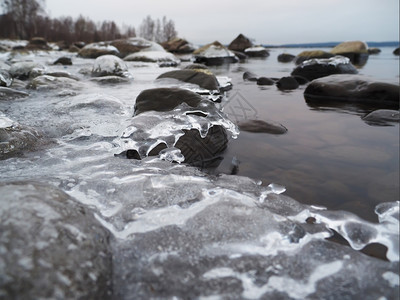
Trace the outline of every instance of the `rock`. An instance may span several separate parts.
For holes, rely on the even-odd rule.
[[[12,65],[11,66],[9,72],[10,73],[12,77],[19,79],[24,80],[38,76],[44,74],[45,70],[45,68],[42,64],[34,62],[17,62]]]
[[[66,56],[62,57],[61,57],[56,60],[53,64],[55,65],[59,64],[64,65],[72,65],[72,61],[70,57],[64,57]]]
[[[112,76],[108,76],[96,77],[92,78],[89,80],[100,84],[112,84],[129,83],[130,81],[130,79],[125,77],[116,76],[110,75]]]
[[[377,48],[368,48],[368,54],[373,55],[375,54],[379,54],[381,51],[381,49]]]
[[[73,45],[74,46],[80,49],[81,49],[86,46],[86,43],[82,41],[77,41],[79,42],[74,42]]]
[[[251,72],[247,71],[243,73],[243,80],[248,81],[257,81],[258,77],[257,75]]]
[[[157,79],[168,78],[172,78],[181,81],[198,85],[201,88],[214,91],[215,90],[219,90],[219,86],[218,81],[215,76],[211,71],[203,69],[185,69],[183,70],[179,70],[171,71],[164,73],[157,77]]]
[[[227,48],[217,41],[206,45],[200,48],[193,52],[195,59],[195,63],[203,63],[207,65],[220,65],[230,63],[234,63],[238,62],[238,58],[236,57],[234,53],[227,49]]]
[[[13,80],[13,79],[8,71],[3,69],[0,69],[0,86],[4,87],[8,87],[12,84]]]
[[[338,56],[327,59],[313,59],[305,61],[294,69],[291,74],[293,76],[300,76],[305,78],[310,81],[318,78],[335,74],[357,74],[358,72],[356,68],[351,64],[349,59],[345,57]]]
[[[291,76],[296,79],[296,81],[300,84],[298,85],[303,85],[308,83],[310,81],[305,78],[304,77],[295,75],[296,76]]]
[[[261,77],[257,79],[257,85],[265,86],[266,85],[274,85],[275,83],[275,81],[273,79],[265,77]]]
[[[161,44],[164,48],[165,50],[173,53],[184,54],[191,53],[196,50],[194,46],[190,44],[187,40],[180,38],[177,37]]]
[[[184,69],[191,70],[209,70],[207,71],[211,72],[208,67],[202,64],[194,63],[192,64],[190,64],[184,67]]]
[[[313,59],[330,58],[334,56],[332,53],[327,52],[320,50],[314,50],[310,51],[304,51],[297,55],[295,59],[295,62],[297,65],[302,63],[307,60]]]
[[[358,65],[364,65],[368,59],[368,47],[366,43],[359,41],[351,41],[347,42],[344,42],[338,45],[331,50],[331,53],[335,55],[339,55],[344,56],[349,58],[353,64]]]
[[[6,182],[0,183],[0,231],[0,249],[8,254],[1,256],[0,273],[0,295],[6,299],[109,299],[112,295],[112,257],[109,242],[110,234],[96,219],[90,211],[62,191],[47,184],[26,181],[24,182]]]
[[[397,48],[393,51],[393,54],[399,56],[400,54],[400,48],[399,47]]]
[[[12,88],[4,87],[0,87],[0,100],[10,100],[19,98],[23,98],[29,96],[29,94]]]
[[[138,115],[144,112],[153,110],[156,111],[169,111],[173,109],[183,103],[185,103],[192,107],[197,107],[202,99],[201,96],[191,91],[177,88],[156,88],[142,91],[136,99],[135,108],[135,115]]]
[[[251,48],[253,45],[249,38],[246,37],[242,34],[240,34],[229,44],[228,49],[233,51],[244,52],[246,48]]]
[[[28,84],[27,88],[36,90],[39,89],[57,89],[66,88],[75,89],[79,89],[82,87],[81,86],[78,81],[75,80],[67,77],[57,77],[46,75],[42,75],[32,79],[30,83]]]
[[[296,56],[291,54],[285,53],[281,53],[283,54],[278,55],[277,60],[280,62],[286,63],[291,62],[296,58]]]
[[[269,55],[269,51],[265,48],[261,46],[256,46],[258,47],[251,47],[244,50],[245,54],[250,57],[268,57]]]
[[[322,103],[331,101],[351,103],[353,102],[378,108],[388,108],[399,109],[399,85],[376,81],[370,78],[360,75],[332,75],[330,76],[314,80],[308,85],[304,92],[304,96],[307,102],[313,102]]]
[[[34,151],[40,140],[40,134],[34,129],[30,127],[21,125],[14,121],[1,114],[0,115],[0,160],[5,159],[18,154],[22,153],[26,151]]]
[[[287,128],[280,124],[272,121],[267,122],[260,120],[242,120],[237,124],[240,130],[243,131],[257,133],[266,133],[280,135],[280,134],[284,134],[288,131]]]
[[[130,54],[142,51],[142,52],[147,51],[154,51],[165,52],[164,48],[160,45],[157,43],[138,37],[131,37],[133,38],[115,40],[110,43],[110,45],[114,47],[118,50],[120,57],[125,57]]]
[[[181,150],[181,152],[185,158],[184,162],[194,166],[198,166],[202,168],[211,166],[219,162],[221,158],[218,156],[227,148],[228,140],[226,131],[223,126],[215,125],[208,129],[207,134],[203,139],[197,129],[183,130],[185,134],[181,137],[179,139],[175,145],[175,147]]]
[[[125,61],[136,61],[147,62],[164,63],[169,63],[168,67],[169,66],[173,66],[173,67],[177,66],[180,62],[180,60],[171,53],[163,51],[142,51],[144,52],[140,52],[134,53],[129,55],[124,58]]]
[[[280,78],[276,84],[277,88],[281,90],[288,90],[297,89],[299,86],[299,84],[295,77],[289,76],[287,77],[282,77],[281,80]]]
[[[35,37],[31,39],[25,48],[28,50],[51,50],[51,48],[47,43],[47,42],[44,38],[40,37]]]
[[[96,58],[91,73],[92,77],[113,76],[118,76],[127,78],[131,77],[130,72],[129,74],[128,68],[125,62],[118,57],[114,55],[104,55]]]
[[[70,52],[74,53],[78,53],[80,50],[81,49],[74,45],[71,45],[68,50]]]
[[[98,43],[92,43],[85,46],[78,52],[78,55],[84,58],[96,58],[103,55],[118,55],[119,53],[118,49],[115,47],[104,42],[100,42]]]
[[[68,72],[64,71],[55,71],[53,72],[45,72],[44,75],[48,75],[54,77],[64,77],[69,78],[74,80],[79,81],[79,78],[75,76]]]
[[[398,110],[378,109],[380,110],[377,110],[373,111],[362,118],[367,124],[375,126],[394,126],[392,125],[400,122],[400,114]]]
[[[247,55],[241,52],[237,51],[230,50],[236,55],[236,57],[241,61],[243,61],[247,59],[248,57]]]

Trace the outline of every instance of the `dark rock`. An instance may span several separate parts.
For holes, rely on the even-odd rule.
[[[314,79],[331,75],[336,74],[357,74],[358,72],[356,68],[351,64],[349,59],[344,57],[333,57],[328,59],[316,59],[308,60],[304,62],[295,68],[291,74],[293,76],[300,76],[305,78],[310,81]]]
[[[185,158],[184,162],[196,166],[203,167],[209,167],[216,162],[220,162],[220,154],[227,148],[228,140],[226,130],[222,126],[214,125],[208,131],[206,137],[202,138],[198,130],[194,129],[188,130],[184,130],[185,134],[181,137],[179,139],[175,145],[175,147],[181,150],[181,152]]]
[[[172,78],[181,81],[198,85],[202,88],[209,90],[218,90],[219,86],[218,82],[215,76],[211,71],[204,69],[186,69],[184,70],[180,70],[170,71],[162,74],[156,79],[168,78]]]
[[[161,68],[168,67],[177,67],[179,64],[179,62],[175,61],[161,61],[163,62],[158,62],[158,66]]]
[[[110,43],[110,45],[114,47],[118,50],[120,57],[125,57],[131,54],[143,51],[143,52],[148,51],[165,51],[162,46],[157,43],[138,37],[133,37],[131,38],[115,40]]]
[[[183,103],[185,103],[192,107],[197,107],[202,100],[201,96],[191,91],[177,88],[156,88],[142,91],[136,99],[135,108],[135,115],[139,115],[141,113],[152,110],[157,111],[169,111],[173,109]]]
[[[243,80],[248,81],[256,81],[258,80],[258,76],[255,74],[251,72],[247,71],[243,73]]]
[[[256,46],[258,47],[253,47],[245,49],[245,54],[250,57],[255,57],[264,58],[269,56],[270,55],[268,50],[265,48],[261,46]]]
[[[31,151],[35,149],[39,142],[40,138],[40,134],[34,129],[30,127],[21,125],[14,121],[4,116],[0,115],[0,159],[5,159],[15,155],[17,155],[26,151]]]
[[[400,94],[399,89],[399,85],[376,81],[361,75],[334,75],[314,80],[309,84],[304,92],[304,96],[307,102],[320,102],[322,103],[331,101],[352,103],[353,102],[371,106],[378,108],[388,108],[399,109],[399,100]]]
[[[61,57],[57,59],[53,64],[55,65],[59,64],[64,65],[72,65],[72,61],[71,58],[67,57]]]
[[[253,45],[249,38],[246,37],[242,34],[240,34],[229,44],[228,49],[233,51],[244,52],[245,50],[246,49],[252,47]]]
[[[74,53],[78,53],[80,50],[81,49],[74,45],[71,45],[68,50],[70,52]]]
[[[111,45],[109,45],[103,42],[99,42],[101,43],[95,43],[89,44],[83,47],[78,53],[78,55],[84,58],[96,58],[103,55],[118,55],[119,53],[118,49],[115,47]]]
[[[381,49],[377,48],[368,48],[368,54],[373,55],[375,54],[379,54],[381,51]]]
[[[200,48],[193,52],[195,59],[195,63],[203,63],[207,65],[220,65],[238,62],[238,59],[233,52],[227,49],[227,48],[217,41],[206,45]]]
[[[91,73],[93,77],[110,76],[130,77],[130,73],[128,72],[128,68],[125,62],[118,57],[114,55],[102,55],[104,56],[97,57],[94,63]]]
[[[82,41],[77,41],[79,42],[74,42],[73,45],[74,46],[80,49],[81,49],[86,46],[86,43]]]
[[[310,81],[305,78],[301,76],[299,76],[295,75],[297,76],[291,76],[294,77],[296,79],[299,84],[299,85],[303,85],[308,83]]]
[[[40,37],[35,37],[31,39],[25,48],[28,50],[51,50],[51,49],[48,45],[46,40],[44,38]]]
[[[288,63],[288,62],[292,62],[295,58],[297,56],[295,56],[291,54],[285,53],[279,54],[277,58],[279,62]]]
[[[241,61],[243,61],[247,59],[248,57],[247,55],[241,52],[237,51],[230,50],[236,55],[236,57]]]
[[[364,65],[367,62],[369,54],[368,53],[368,47],[365,42],[357,41],[351,41],[347,42],[344,42],[338,45],[331,50],[331,53],[335,55],[339,55],[344,56],[349,58],[353,64],[360,66]]]
[[[302,63],[307,60],[313,59],[330,58],[334,56],[334,54],[320,50],[313,50],[311,51],[304,51],[297,55],[295,59],[295,62],[297,65]]]
[[[399,56],[400,54],[400,48],[396,48],[393,52],[393,54]]]
[[[109,242],[109,233],[96,219],[90,211],[62,191],[47,184],[31,182],[2,182],[0,186],[0,247],[7,255],[2,255],[0,269],[0,295],[6,299],[108,299],[112,297],[112,257]]]
[[[42,64],[34,62],[18,62],[11,65],[9,72],[10,73],[12,77],[19,79],[24,80],[38,76],[44,74],[45,70],[45,68]]]
[[[19,98],[23,98],[29,96],[29,94],[12,88],[4,87],[0,87],[0,100],[10,100]]]
[[[378,109],[380,110],[377,110],[373,111],[362,118],[367,124],[374,126],[394,126],[392,125],[400,122],[400,114],[398,110]]]
[[[184,69],[193,70],[208,70],[210,69],[206,66],[202,64],[195,63],[187,65]]]
[[[194,46],[190,44],[187,40],[180,38],[176,37],[174,38],[161,44],[167,52],[168,51],[174,53],[180,54],[184,54],[191,53],[196,50]]]
[[[237,124],[240,130],[243,131],[251,132],[256,133],[266,133],[280,135],[280,134],[284,134],[288,131],[287,128],[280,124],[272,121],[267,122],[260,120],[244,120],[242,121],[241,121]]]
[[[12,84],[13,80],[13,79],[8,71],[3,69],[0,69],[0,86],[4,87],[8,87]]]
[[[274,85],[275,83],[275,81],[273,79],[265,77],[261,77],[257,79],[257,85],[265,86],[266,85]]]
[[[295,77],[289,76],[287,77],[283,77],[276,83],[277,87],[281,90],[288,90],[297,89],[299,86],[299,84]]]

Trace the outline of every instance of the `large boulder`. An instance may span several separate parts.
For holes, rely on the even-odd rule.
[[[130,77],[130,72],[129,74],[128,68],[125,62],[118,57],[114,55],[104,55],[96,58],[91,72],[93,77],[112,76],[126,77]]]
[[[368,59],[369,54],[368,53],[368,47],[366,43],[359,41],[348,41],[350,42],[345,42],[341,43],[333,48],[331,51],[332,54],[337,55],[345,56],[349,58],[353,64],[358,65],[364,65]]]
[[[400,94],[399,85],[377,81],[361,75],[332,75],[330,76],[314,80],[308,85],[304,92],[304,96],[307,102],[312,103],[336,102],[357,103],[378,108],[386,108],[399,109],[399,100]]]
[[[62,191],[47,184],[31,182],[2,182],[0,186],[0,292],[1,298],[8,299],[110,299],[112,295],[112,258],[109,243],[109,233],[96,219],[90,211]]]
[[[174,38],[161,44],[167,52],[168,51],[174,53],[180,54],[184,54],[191,53],[196,50],[196,48],[186,40],[181,38],[176,37]]]
[[[36,62],[31,62],[27,61],[29,62],[17,62],[12,65],[11,66],[9,72],[13,78],[24,80],[38,76],[44,74],[45,70],[45,66],[41,64]]]
[[[233,52],[229,50],[219,42],[215,40],[215,42],[206,45],[200,48],[193,52],[193,54],[195,57],[195,63],[203,63],[207,65],[220,65],[230,63],[234,63],[238,62],[238,59]]]
[[[233,51],[244,52],[246,48],[251,48],[253,45],[250,39],[243,35],[244,34],[240,34],[229,44],[228,49]]]
[[[144,112],[149,111],[169,111],[180,105],[180,104],[185,103],[192,107],[197,107],[202,100],[201,96],[196,93],[187,90],[176,88],[156,88],[142,91],[136,99],[135,108],[135,115],[138,115]]]
[[[320,50],[310,50],[308,51],[303,51],[296,56],[295,61],[295,62],[297,65],[302,63],[307,60],[313,59],[330,58],[334,56],[334,54]]]
[[[164,51],[163,47],[157,43],[138,37],[131,37],[131,38],[115,40],[110,43],[110,45],[114,47],[118,50],[120,58],[121,57],[125,57],[130,54],[142,51]]]
[[[335,74],[357,74],[358,72],[356,68],[352,65],[349,59],[345,57],[338,56],[326,59],[313,59],[305,61],[298,66],[292,71],[291,76],[300,76],[305,78],[310,81],[318,78],[327,76]]]
[[[189,83],[196,84],[201,88],[214,91],[219,89],[219,84],[217,79],[214,74],[210,71],[205,69],[186,69],[182,70],[176,70],[167,72],[160,75],[157,79],[170,78]]]
[[[245,49],[244,53],[249,57],[268,57],[269,55],[269,51],[265,48],[261,46],[255,46],[257,47],[252,47]]]
[[[84,58],[96,58],[100,56],[109,54],[112,55],[118,55],[119,53],[118,49],[115,47],[104,42],[100,42],[98,43],[92,43],[85,46],[78,52],[78,55]]]
[[[8,158],[12,156],[20,154],[26,151],[31,151],[35,149],[39,142],[41,137],[39,133],[33,128],[26,126],[24,126],[16,122],[1,114],[0,115],[0,160]]]

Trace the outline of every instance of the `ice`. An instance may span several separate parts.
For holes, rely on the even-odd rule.
[[[337,55],[333,57],[324,59],[312,59],[304,61],[301,65],[301,67],[317,64],[326,64],[334,66],[336,66],[340,64],[350,64],[350,59],[346,57]]]
[[[16,122],[7,117],[1,112],[0,113],[0,128],[6,128],[11,127],[17,124]]]
[[[226,48],[224,48],[220,46],[214,45],[210,45],[206,50],[202,51],[200,55],[203,57],[209,58],[218,57],[234,57],[235,55],[235,54]]]

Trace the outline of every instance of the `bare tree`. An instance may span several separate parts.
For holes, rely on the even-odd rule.
[[[174,21],[170,20],[167,20],[166,16],[164,16],[163,19],[163,42],[168,41],[176,37],[177,35],[177,31],[175,30],[175,26]]]
[[[23,39],[28,39],[37,34],[37,17],[40,13],[44,13],[44,0],[3,0],[1,3],[4,13],[10,16],[14,27],[14,30],[18,38]]]
[[[148,15],[142,22],[139,28],[139,35],[144,38],[150,40],[160,43],[167,41],[177,36],[177,32],[175,29],[175,25],[173,21],[166,18],[166,16],[164,16],[161,22],[160,19],[154,20]]]
[[[139,35],[144,38],[148,40],[152,40],[154,39],[154,35],[155,23],[152,18],[148,15],[142,22],[142,23],[139,28]]]

